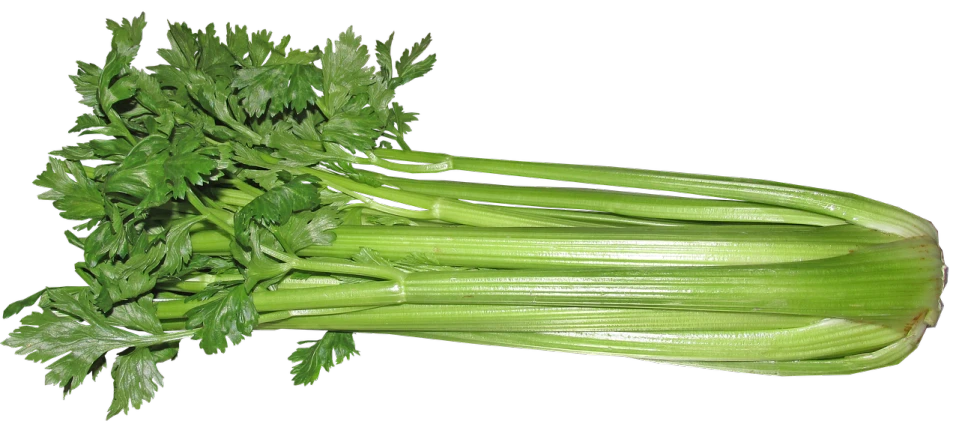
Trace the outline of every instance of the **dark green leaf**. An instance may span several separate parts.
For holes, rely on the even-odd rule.
[[[124,352],[118,355],[112,369],[112,376],[114,380],[114,393],[113,400],[108,410],[107,420],[121,412],[128,413],[130,406],[138,410],[144,402],[150,402],[159,388],[163,383],[163,378],[157,367],[157,361],[151,351],[147,348],[136,348],[131,351]]]
[[[173,360],[178,356],[180,341],[169,341],[158,344],[152,345],[149,347],[156,363],[160,363]]]
[[[90,374],[93,380],[95,381],[102,370],[106,367],[107,363],[106,356],[104,355],[94,361],[93,365],[90,370]]]
[[[290,132],[298,138],[315,141],[320,139],[317,127],[325,119],[322,114],[311,111],[307,111],[301,118],[290,120],[291,127]]]
[[[82,166],[78,163],[59,160],[54,158],[50,158],[46,170],[37,177],[33,184],[50,189],[38,197],[43,200],[53,200],[56,208],[62,211],[60,215],[64,218],[78,220],[97,219],[104,216],[104,199],[92,180],[88,179]]]
[[[21,300],[9,304],[3,311],[3,318],[5,319],[15,315],[27,307],[33,306],[47,290],[45,287],[44,289]]]
[[[280,225],[286,223],[295,212],[311,209],[318,205],[320,201],[317,189],[312,183],[295,180],[281,186],[276,187],[257,197],[245,206],[235,215],[234,222],[236,236],[238,241],[243,244],[249,244],[249,228],[254,221],[264,225]]]
[[[411,49],[405,50],[399,61],[396,62],[396,71],[397,77],[391,80],[391,87],[395,88],[409,82],[414,79],[422,76],[431,70],[436,60],[435,54],[431,54],[419,62],[415,62],[418,57],[425,51],[431,42],[431,35],[427,34],[420,42],[415,44]]]
[[[76,135],[79,139],[89,135],[122,136],[125,134],[123,124],[119,123],[115,123],[107,124],[106,120],[99,116],[90,109],[77,115],[73,120],[73,126],[66,130],[68,134]],[[129,143],[127,147],[129,150]]]
[[[380,67],[378,74],[382,81],[388,82],[392,79],[393,69],[393,64],[391,54],[391,48],[395,32],[391,34],[386,42],[377,41],[375,50],[376,52],[376,60]]]
[[[108,188],[118,190],[117,192],[128,194],[141,200],[134,210],[136,217],[142,217],[144,210],[163,205],[171,200],[173,187],[169,181],[163,179],[162,172],[165,156],[159,156],[154,160],[133,170],[124,170],[123,175],[126,180],[122,182],[127,186],[121,188],[119,179],[108,183]],[[142,175],[132,175],[141,171]]]
[[[77,236],[73,233],[68,230],[64,232],[69,243],[81,249],[84,249],[84,239]]]
[[[211,283],[201,290],[184,298],[184,302],[197,301],[206,301],[216,296],[241,284],[242,284],[242,281],[225,281],[221,282],[217,282]]]
[[[130,74],[129,64],[125,64],[123,71],[123,75],[117,79],[110,85],[108,89],[100,89],[107,92],[111,101],[107,105],[111,106],[122,101],[126,101],[134,96],[136,91],[136,77]],[[140,109],[140,106],[132,105],[132,109],[128,111],[117,111],[120,115],[121,119],[125,118],[129,119],[131,117],[142,113],[146,113],[146,109]],[[112,125],[118,125],[117,128],[130,127],[128,123],[114,117],[110,119]],[[124,110],[130,105],[124,102],[119,110]]]
[[[261,228],[250,234],[250,250],[246,250],[237,244],[230,245],[234,259],[245,267],[243,273],[246,278],[245,285],[249,289],[258,286],[264,286],[268,287],[279,281],[291,268],[291,264],[278,262],[263,253],[262,249],[268,247],[278,251],[280,246],[273,234]]]
[[[311,65],[320,57],[320,51],[318,46],[315,46],[314,48],[308,51],[293,49],[284,54],[284,52],[275,50],[273,55],[267,62],[268,65]]]
[[[70,161],[76,161],[97,159],[98,157],[88,143],[80,143],[74,146],[66,146],[59,150],[56,150],[50,153],[51,155],[58,156]]]
[[[369,88],[369,104],[373,109],[379,121],[378,127],[382,127],[388,123],[391,111],[389,105],[395,94],[393,90],[391,90],[386,82],[381,80],[373,84]]]
[[[274,43],[270,39],[272,36],[272,32],[262,30],[252,34],[251,39],[249,58],[252,66],[262,66],[274,48]]]
[[[159,114],[173,107],[167,95],[163,93],[158,80],[152,75],[139,70],[134,69],[130,71],[136,78],[137,91],[136,98],[141,105],[155,114]]]
[[[105,64],[99,77],[99,84],[97,95],[100,105],[105,111],[110,109],[112,105],[119,101],[132,97],[135,92],[135,81],[131,79],[121,78],[115,81],[113,80],[129,68],[138,51],[142,36],[142,31],[146,24],[145,16],[142,14],[132,20],[123,19],[120,23],[107,19],[107,28],[111,30],[113,34],[111,45],[112,49],[108,55]]]
[[[246,145],[234,143],[232,146],[233,155],[231,159],[243,165],[267,169],[269,169],[275,166],[275,160],[270,158],[268,153],[259,149],[245,146]],[[271,161],[264,160],[265,157]]]
[[[30,361],[45,362],[60,356],[58,360],[48,365],[47,384],[56,384],[67,392],[80,385],[84,379],[94,368],[95,363],[108,351],[139,345],[159,343],[163,341],[163,337],[141,337],[133,333],[111,326],[103,316],[93,308],[89,293],[81,293],[74,295],[59,289],[50,289],[47,294],[51,308],[71,316],[60,316],[49,310],[33,313],[23,318],[21,327],[17,329],[2,343],[7,346],[17,348],[16,354],[24,355]]]
[[[185,118],[187,123],[202,124],[202,128],[212,127],[216,124],[213,119],[217,119],[234,126],[241,126],[230,110],[228,102],[229,89],[220,85],[209,76],[199,72],[184,72],[185,79],[184,84],[191,97],[205,110],[205,114]],[[209,113],[212,117],[205,115]]]
[[[381,135],[380,122],[373,109],[368,107],[361,110],[342,112],[321,125],[321,135],[324,140],[336,142],[352,150],[368,150],[374,148],[375,140]]]
[[[99,158],[110,159],[128,155],[133,147],[124,139],[118,138],[106,140],[91,140],[88,144]]]
[[[319,341],[302,341],[297,344],[314,343],[310,346],[298,348],[288,359],[296,363],[290,373],[294,375],[294,385],[311,385],[317,380],[321,370],[329,371],[330,368],[359,353],[356,349],[352,333],[328,331]]]
[[[120,23],[107,19],[107,28],[113,33],[111,42],[112,52],[116,54],[118,58],[130,58],[126,62],[127,66],[138,51],[142,36],[143,30],[146,25],[145,14],[141,12],[141,15],[130,20],[124,18]],[[110,55],[106,62],[110,62]]]
[[[160,262],[165,252],[165,247],[158,245],[145,252],[137,252],[124,261],[101,263],[89,269],[101,286],[101,290],[96,301],[101,310],[106,311],[112,307],[114,303],[137,297],[150,290],[155,286],[158,277],[151,272]]]
[[[280,113],[285,108],[292,108],[294,112],[299,113],[316,102],[317,96],[313,88],[320,85],[320,71],[313,64],[319,57],[319,51],[305,52],[294,49],[288,57],[282,58],[275,51],[268,66],[246,68],[238,70],[231,86],[238,88],[244,109],[251,117],[258,117],[269,110],[271,116]]]
[[[335,209],[324,208],[313,212],[301,212],[294,215],[285,224],[275,227],[274,234],[279,242],[287,252],[293,253],[310,246],[321,246],[330,245],[335,239],[335,234],[331,231],[339,225]]]
[[[172,66],[182,70],[191,70],[196,68],[196,58],[198,47],[195,34],[185,23],[173,23],[169,25],[169,30],[167,36],[171,46],[171,49],[159,49],[158,54]]]
[[[112,311],[107,319],[113,325],[151,333],[152,334],[162,334],[163,330],[159,319],[156,314],[156,309],[151,295],[144,295],[138,299],[113,307]]]
[[[170,145],[169,140],[163,136],[153,135],[141,140],[129,153],[117,169],[110,175],[105,184],[105,191],[113,193],[123,193],[142,200],[159,190],[168,190],[169,186],[166,182],[164,163],[169,156],[168,150]]]
[[[246,26],[238,26],[234,27],[227,23],[227,31],[226,44],[235,61],[243,63],[246,56],[250,51],[250,40],[248,35]]]
[[[202,185],[218,165],[214,157],[220,154],[214,149],[202,149],[203,136],[194,130],[179,132],[175,140],[175,149],[171,156],[164,162],[163,166],[167,179],[172,186],[173,196],[180,199],[184,198],[189,189],[189,184]]]
[[[192,329],[203,326],[195,332],[193,338],[200,340],[200,347],[208,354],[214,354],[218,352],[225,352],[227,345],[227,337],[235,345],[240,343],[245,336],[250,336],[258,321],[258,314],[253,303],[253,299],[244,286],[235,286],[221,298],[194,308],[187,312],[187,327]]]
[[[103,258],[108,256],[112,258],[118,254],[125,254],[127,250],[126,230],[123,226],[122,222],[110,220],[108,221],[102,221],[84,241],[84,260],[91,266],[97,265]]]
[[[285,183],[279,179],[277,171],[267,170],[263,170],[243,169],[238,174],[238,178],[252,180],[260,187],[265,190],[269,190]]]
[[[173,221],[170,225],[165,238],[166,242],[166,255],[162,264],[156,274],[159,276],[169,276],[173,275],[182,269],[185,265],[191,261],[192,251],[192,242],[190,236],[190,230],[192,226],[206,219],[202,216],[194,216]]]
[[[79,61],[77,61],[78,69],[77,74],[70,77],[74,84],[77,92],[82,96],[80,103],[93,108],[98,114],[102,114],[97,98],[100,76],[102,70],[96,65]]]
[[[275,131],[270,134],[266,140],[266,145],[276,150],[276,154],[280,157],[284,159],[285,164],[304,166],[314,165],[325,159],[330,159],[332,156],[325,152],[321,142],[304,140],[298,138],[286,131]]]
[[[366,92],[366,86],[372,83],[373,70],[366,66],[369,60],[369,54],[367,48],[361,42],[361,38],[355,35],[350,27],[347,31],[341,34],[336,42],[329,40],[321,55],[323,96],[319,104],[325,116],[330,117],[342,110],[352,95]]]
[[[212,23],[207,26],[205,31],[197,31],[197,38],[199,49],[197,61],[197,68],[215,79],[225,76],[229,76],[233,73],[234,58],[227,46],[221,43],[219,37],[216,36],[214,25]]]
[[[392,123],[390,125],[389,130],[395,135],[395,139],[402,149],[409,151],[410,149],[405,140],[405,134],[411,131],[409,123],[418,120],[417,117],[418,113],[409,112],[405,112],[402,107],[398,103],[394,102],[392,105],[391,114]]]
[[[190,259],[185,269],[181,273],[183,274],[196,271],[206,271],[215,274],[225,273],[234,269],[235,269],[235,264],[232,258],[219,257],[202,255],[193,255]]]

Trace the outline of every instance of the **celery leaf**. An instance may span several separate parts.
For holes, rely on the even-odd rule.
[[[234,220],[235,233],[238,241],[242,244],[249,244],[250,226],[255,222],[265,225],[281,225],[287,222],[295,212],[311,209],[319,204],[320,198],[317,188],[310,183],[294,179],[294,180],[281,186],[276,187],[255,198],[236,213]]]
[[[163,377],[157,368],[157,362],[149,348],[136,348],[131,351],[122,353],[118,355],[112,369],[112,374],[114,381],[114,393],[113,400],[108,410],[107,420],[121,412],[128,413],[130,406],[138,410],[143,402],[150,402],[163,382]]]
[[[333,366],[342,362],[359,353],[356,349],[352,333],[344,332],[329,331],[318,341],[302,341],[297,344],[314,343],[308,347],[303,347],[296,349],[288,359],[296,363],[290,372],[294,375],[294,385],[312,385],[318,378],[321,370],[329,371]]]
[[[280,113],[285,108],[290,108],[298,114],[315,103],[318,98],[313,88],[320,85],[320,70],[312,64],[319,58],[319,49],[307,52],[299,51],[290,51],[290,57],[273,61],[276,65],[246,68],[238,70],[232,84],[239,92],[244,110],[252,117],[258,117],[267,112],[272,116]],[[280,56],[274,51],[274,55]]]
[[[187,137],[177,139],[174,153],[164,161],[163,166],[167,179],[171,183],[173,196],[180,199],[184,198],[189,189],[189,185],[202,185],[218,166],[213,157],[217,152],[210,150],[201,150],[202,136],[191,132]]]
[[[396,72],[397,76],[391,80],[391,87],[396,88],[426,74],[431,71],[436,59],[435,54],[431,54],[422,60],[417,62],[416,60],[427,48],[431,42],[431,35],[427,34],[419,43],[414,44],[412,48],[404,51],[402,56],[396,63]]]
[[[235,345],[240,343],[246,336],[250,336],[258,321],[259,316],[253,303],[253,299],[244,286],[238,285],[229,290],[220,298],[194,308],[187,312],[187,328],[200,328],[195,331],[193,338],[200,341],[200,347],[208,354],[213,354],[226,351],[228,338]]]
[[[40,174],[33,184],[50,189],[38,197],[43,200],[53,200],[54,207],[61,211],[61,216],[68,219],[80,220],[97,219],[104,216],[104,202],[103,197],[93,181],[88,178],[83,168],[79,163],[50,158],[45,171]]]
[[[160,268],[157,273],[159,276],[169,276],[180,270],[186,264],[190,262],[192,254],[192,241],[190,237],[190,231],[191,227],[205,219],[203,216],[194,216],[173,221],[169,226],[165,237],[167,248],[166,255]]]
[[[335,210],[326,208],[311,212],[301,212],[294,215],[285,223],[274,228],[275,237],[287,252],[293,253],[310,246],[323,246],[331,244],[335,239],[335,234],[331,231],[339,225]]]
[[[161,335],[141,336],[114,326],[93,307],[90,294],[85,292],[74,295],[62,289],[50,289],[47,293],[49,300],[49,309],[32,313],[22,319],[22,326],[10,334],[3,344],[17,349],[16,353],[32,361],[45,362],[60,357],[47,367],[46,383],[60,386],[67,393],[81,384],[84,378],[92,371],[96,371],[96,364],[108,351],[130,347],[164,343],[165,337]],[[67,316],[55,314],[54,310]]]
[[[352,96],[365,92],[365,87],[372,83],[373,70],[365,65],[369,60],[369,55],[367,47],[361,43],[361,37],[355,35],[351,27],[341,34],[337,41],[328,40],[326,47],[322,52],[320,59],[322,66],[322,85],[323,97],[317,102],[326,117],[332,117],[343,109]]]

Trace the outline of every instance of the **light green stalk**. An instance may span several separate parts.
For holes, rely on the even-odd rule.
[[[419,305],[405,304],[332,315],[316,315],[304,312],[273,312],[261,316],[260,329],[290,329],[333,330],[363,332],[389,331],[457,331],[542,332],[568,331],[641,332],[690,331],[734,331],[791,328],[810,325],[822,319],[812,317],[749,313],[736,313],[676,310],[557,307],[474,305]],[[274,313],[281,313],[282,320],[266,323],[263,318]]]
[[[159,282],[156,287],[161,290],[189,293],[196,293],[202,291],[212,284],[216,283],[243,282],[246,278],[241,274],[197,274],[183,280]],[[316,275],[303,278],[286,277],[274,285],[278,289],[297,289],[340,285],[340,281],[330,276]]]
[[[829,359],[817,360],[771,361],[735,362],[731,361],[717,362],[671,362],[679,364],[739,372],[770,375],[790,376],[801,375],[833,375],[850,374],[898,364],[916,349],[924,333],[928,322],[919,322],[902,338],[880,349],[870,352]]]
[[[847,255],[819,260],[752,266],[601,268],[566,270],[514,270],[440,271],[403,274],[394,280],[314,288],[255,293],[254,299],[257,309],[264,312],[302,309],[403,304],[530,305],[623,308],[670,308],[695,310],[772,313],[844,318],[895,319],[910,318],[935,308],[943,285],[944,273],[939,249],[932,240],[918,238],[864,248]],[[158,303],[158,316],[167,319],[181,317],[194,303],[173,302]]]
[[[309,247],[301,251],[299,255],[350,258],[362,248],[373,249],[386,258],[398,260],[413,254],[425,254],[446,265],[494,268],[630,267],[680,265],[738,265],[801,261],[839,256],[867,246],[895,241],[899,237],[852,225],[821,227],[752,225],[738,226],[631,227],[627,228],[510,228],[342,226],[334,230],[337,237],[333,245]],[[193,251],[204,254],[229,254],[229,238],[219,232],[206,230],[192,235]]]
[[[391,177],[377,174],[377,178],[388,185],[418,193],[465,200],[531,206],[571,209],[593,210],[634,217],[697,221],[779,223],[825,226],[845,224],[845,221],[828,216],[795,209],[760,204],[726,200],[703,199],[588,189],[541,187],[525,187],[445,181],[415,180]]]
[[[401,332],[396,334],[401,335],[461,342],[592,354],[625,356],[649,360],[695,362],[713,362],[784,361],[838,357],[873,351],[894,343],[907,335],[903,331],[881,326],[836,319],[826,319],[810,325],[793,328],[750,331],[648,333],[612,332],[561,332],[539,333],[479,332]]]
[[[482,228],[432,229],[412,227],[341,227],[336,230],[337,239],[332,245],[311,247],[302,251],[303,256],[329,256],[348,257],[364,248],[371,248],[389,259],[399,260],[412,254],[426,254],[443,264],[490,268],[628,267],[682,265],[741,265],[801,261],[839,256],[867,246],[895,241],[898,237],[856,226],[842,226],[817,228],[786,226],[718,226],[638,227],[607,229],[524,229]]]
[[[486,212],[491,209],[510,214],[514,217],[544,217],[565,220],[554,225],[561,226],[620,227],[627,226],[677,226],[706,223],[697,222],[631,217],[600,212],[553,209],[483,205],[478,208]],[[376,225],[371,219],[375,216],[389,215],[403,217],[410,221],[412,225],[427,226],[460,225],[451,223],[436,222],[431,213],[386,205],[360,195],[363,205],[351,205],[350,209],[362,209],[361,221],[366,225]],[[254,198],[252,194],[233,188],[216,187],[212,192],[217,202],[228,206],[243,207]],[[161,207],[173,213],[185,212],[191,214],[198,213],[190,205],[181,203],[169,203]],[[196,228],[203,228],[201,224]]]
[[[311,175],[321,179],[328,186],[357,198],[369,206],[387,213],[416,219],[439,220],[466,225],[488,227],[566,227],[589,226],[590,223],[553,217],[537,215],[531,212],[508,212],[484,205],[480,205],[449,198],[426,195],[384,187],[375,187],[360,183],[338,175],[309,168],[297,168],[292,172]],[[422,209],[416,210],[395,207],[377,202],[368,196],[380,198]]]
[[[446,170],[459,170],[633,188],[678,192],[785,207],[820,214],[867,227],[907,237],[928,236],[936,241],[938,233],[931,223],[900,208],[853,194],[763,180],[609,167],[498,160],[452,156],[443,154],[393,150],[374,150],[374,156],[367,162],[388,169],[407,172],[434,172]],[[387,159],[426,163],[430,165],[399,165],[382,159]]]

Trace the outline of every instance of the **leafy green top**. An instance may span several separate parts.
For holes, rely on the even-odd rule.
[[[432,70],[436,55],[423,56],[431,40],[429,34],[394,62],[391,51],[393,37],[376,43],[374,67],[368,49],[351,28],[323,45],[304,50],[289,48],[290,36],[274,39],[272,33],[228,25],[222,40],[212,24],[196,32],[183,23],[170,23],[167,35],[171,47],[158,51],[166,63],[139,69],[133,66],[147,24],[143,14],[131,20],[106,21],[113,38],[103,66],[80,62],[72,80],[89,112],[78,117],[71,131],[96,138],[57,150],[34,184],[47,189],[39,198],[52,201],[64,218],[81,221],[76,230],[90,230],[85,238],[66,232],[69,242],[83,249],[83,260],[75,268],[87,286],[45,289],[11,305],[3,312],[6,318],[38,302],[43,311],[24,316],[21,326],[4,342],[31,360],[45,362],[60,357],[48,366],[47,382],[70,391],[106,365],[105,353],[120,350],[112,370],[116,392],[108,418],[151,399],[163,380],[155,365],[175,357],[178,340],[192,335],[208,353],[225,351],[228,340],[237,344],[256,327],[258,320],[251,293],[270,288],[291,273],[291,265],[283,260],[306,246],[333,242],[332,230],[349,214],[344,205],[352,198],[290,171],[309,166],[348,176],[362,176],[349,165],[354,154],[397,143],[406,149],[405,136],[416,117],[394,101],[396,89]],[[152,302],[156,296],[184,298],[167,292],[164,285],[207,274],[243,278],[213,284],[187,300],[203,303],[186,313],[187,331],[166,333]],[[296,384],[312,383],[322,369],[355,353],[350,333],[331,332],[307,351],[298,350],[291,359],[301,362],[294,370]],[[220,256],[194,256],[189,232],[198,228],[216,228],[232,240],[232,253]],[[243,203],[233,205],[216,196],[225,188],[242,194]]]

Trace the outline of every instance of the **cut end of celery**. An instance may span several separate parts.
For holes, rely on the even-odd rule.
[[[926,326],[931,327],[935,327],[937,324],[942,312],[944,305],[941,299],[940,299],[934,309],[930,310],[926,315],[923,322]]]

